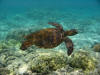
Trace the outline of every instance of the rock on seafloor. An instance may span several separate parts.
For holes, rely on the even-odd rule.
[[[67,63],[67,55],[66,57],[64,53],[62,53],[53,51],[43,52],[39,51],[41,52],[36,53],[39,55],[34,59],[33,60],[31,63],[32,64],[31,67],[32,72],[41,73],[45,74],[53,71],[57,71],[56,70],[66,66],[67,65],[66,61]]]
[[[99,44],[96,44],[93,46],[93,50],[96,52],[100,52],[100,43],[97,43]]]
[[[86,72],[89,71],[91,71],[95,69],[96,67],[97,62],[96,58],[95,58],[92,56],[90,56],[89,52],[85,51],[78,51],[73,54],[72,55],[70,60],[68,61],[70,61],[69,64],[70,66],[77,69],[81,69]]]

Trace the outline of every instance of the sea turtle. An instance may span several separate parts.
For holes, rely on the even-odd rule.
[[[26,36],[25,37],[26,40],[23,42],[20,48],[20,49],[25,50],[29,47],[33,45],[35,45],[39,47],[40,48],[53,48],[57,46],[63,42],[65,42],[67,49],[68,49],[67,54],[70,55],[73,51],[73,45],[72,40],[71,40],[66,36],[71,36],[77,34],[77,30],[75,29],[70,30],[66,31],[64,31],[61,25],[57,23],[53,22],[48,22],[48,24],[50,24],[56,27],[57,28],[51,28],[43,29],[39,31],[34,32]]]

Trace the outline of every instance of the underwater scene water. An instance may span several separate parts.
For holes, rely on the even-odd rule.
[[[100,0],[0,0],[0,75],[100,75]]]

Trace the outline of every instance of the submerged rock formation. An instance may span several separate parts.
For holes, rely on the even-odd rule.
[[[100,52],[100,42],[99,44],[95,44],[93,47],[93,50],[96,52]]]
[[[38,57],[37,57],[34,59],[33,60],[31,63],[32,65],[31,70],[32,72],[41,73],[46,73],[54,71],[56,71],[56,70],[66,66],[67,65],[66,61],[67,63],[67,56],[63,53],[62,53],[55,51],[50,51],[46,52],[40,52],[38,53]]]
[[[74,53],[69,61],[70,61],[69,64],[69,65],[75,69],[81,69],[85,72],[89,72],[94,70],[96,67],[97,61],[94,57],[90,56],[89,52],[83,51],[79,51]]]

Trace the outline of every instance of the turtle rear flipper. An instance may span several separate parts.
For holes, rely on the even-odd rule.
[[[72,40],[70,40],[67,36],[65,39],[65,43],[68,50],[67,52],[68,56],[72,54],[71,53],[73,52],[73,44]]]
[[[62,26],[60,24],[53,22],[48,22],[48,24],[50,24],[63,31],[64,31]]]
[[[30,40],[27,40],[23,42],[20,48],[22,50],[26,50],[26,49],[34,44],[34,41]]]

